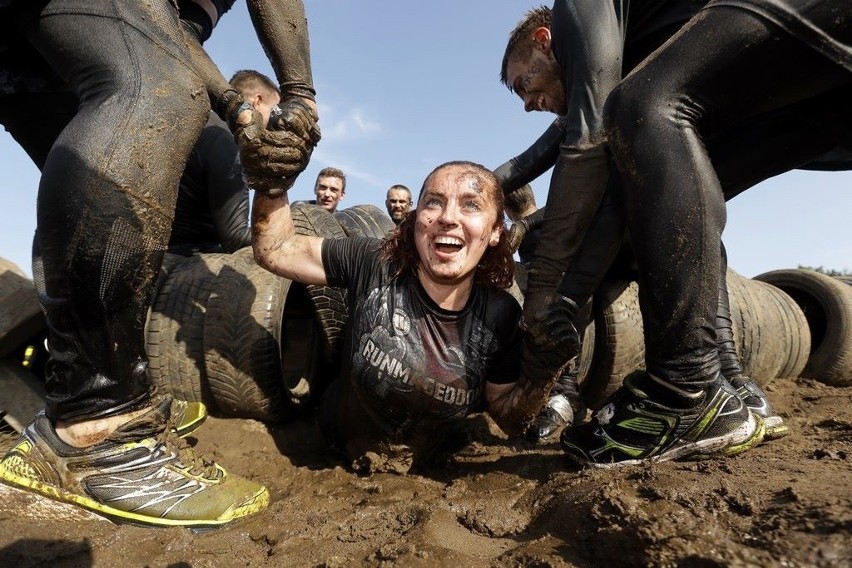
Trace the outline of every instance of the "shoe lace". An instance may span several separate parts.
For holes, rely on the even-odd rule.
[[[164,446],[165,450],[175,455],[180,466],[187,469],[190,475],[208,478],[219,478],[222,474],[213,460],[204,457],[194,450],[187,441],[177,435],[174,430],[173,418],[169,416],[171,400],[161,403],[154,410],[136,419],[126,427],[116,430],[109,438],[116,443],[136,442],[143,439],[152,438]]]
[[[201,476],[207,478],[217,478],[221,476],[221,472],[214,461],[201,455],[192,448],[186,440],[180,437],[169,427],[164,430],[160,439],[167,449],[175,454],[181,466],[185,467],[190,474],[194,476]]]

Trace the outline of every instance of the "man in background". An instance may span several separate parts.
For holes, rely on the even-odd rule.
[[[249,188],[245,180],[239,158],[239,148],[228,126],[216,113],[211,111],[203,131],[191,153],[180,181],[175,215],[169,245],[169,252],[185,255],[201,252],[234,252],[251,244],[251,234],[249,222]],[[278,111],[280,96],[277,86],[266,75],[254,70],[239,70],[228,81],[260,115],[264,126],[269,124],[271,116]]]
[[[316,198],[315,203],[332,213],[336,211],[340,202],[343,198],[345,193],[346,179],[344,172],[338,168],[330,167],[326,167],[321,170],[318,175],[315,184],[314,191]]]
[[[389,215],[395,224],[398,225],[403,221],[408,214],[412,206],[412,196],[410,191],[405,185],[395,184],[389,188],[387,192],[385,204]]]

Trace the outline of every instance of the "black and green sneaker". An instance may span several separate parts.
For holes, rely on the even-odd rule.
[[[635,372],[626,378],[623,385],[589,423],[564,430],[561,437],[561,445],[570,458],[580,464],[598,468],[606,468],[685,458],[738,454],[760,444],[764,435],[764,426],[760,417],[752,413],[727,381],[721,378],[711,387],[702,404],[686,409],[675,408],[661,404],[653,399],[650,393],[660,392],[661,386],[644,372]]]
[[[783,437],[789,434],[789,428],[773,408],[766,394],[756,381],[746,376],[737,376],[729,379],[732,386],[736,389],[739,396],[751,411],[762,419],[765,425],[765,440],[771,440]]]
[[[11,486],[28,490],[58,501],[78,506],[116,522],[158,527],[187,527],[197,529],[215,528],[264,510],[269,501],[269,492],[261,484],[227,473],[224,468],[198,454],[182,439],[177,436],[170,420],[171,398],[165,398],[147,413],[123,425],[105,440],[89,448],[77,448],[64,443],[57,435],[49,419],[42,412],[28,425],[15,445],[0,462],[0,481]]]

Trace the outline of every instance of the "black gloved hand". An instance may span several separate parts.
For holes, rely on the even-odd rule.
[[[242,112],[252,110],[251,105],[245,101],[243,95],[234,89],[226,89],[220,96],[215,105],[215,111],[228,125],[233,134],[238,126],[237,120]]]
[[[252,111],[251,121],[244,124],[238,123],[234,136],[240,148],[240,157],[243,170],[248,185],[257,191],[273,196],[279,196],[292,186],[296,178],[307,166],[314,146],[295,134],[285,131],[269,131],[263,125],[262,116],[256,111]]]
[[[240,157],[243,170],[248,185],[258,191],[274,197],[282,194],[294,184],[296,178],[307,166],[314,148],[320,137],[316,113],[298,96],[286,100],[276,120],[276,129],[268,130],[264,124],[262,116],[243,100],[242,95],[233,89],[227,89],[217,101],[217,112],[227,121],[236,141],[240,148]]]
[[[529,229],[529,227],[525,217],[517,222],[512,224],[508,232],[507,237],[510,249],[512,253],[516,253]]]
[[[558,354],[560,358],[566,362],[578,355],[580,347],[580,339],[574,323],[578,309],[575,303],[566,297],[557,294],[545,297],[541,305],[530,310],[526,310],[521,324],[536,348],[551,354]]]

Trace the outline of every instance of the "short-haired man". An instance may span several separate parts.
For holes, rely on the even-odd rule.
[[[255,70],[243,69],[234,73],[229,81],[230,85],[243,96],[244,100],[260,113],[263,119],[263,124],[268,124],[271,118],[276,121],[280,114],[278,107],[281,98],[279,90],[269,77]]]
[[[405,185],[395,184],[388,189],[385,202],[388,214],[397,226],[405,219],[412,207],[412,196],[410,190]]]
[[[524,308],[525,326],[537,345],[548,345],[584,299],[576,291],[600,217],[609,186],[622,185],[632,247],[636,250],[646,348],[646,371],[631,376],[590,423],[563,434],[562,445],[571,458],[588,466],[603,467],[700,455],[733,455],[760,443],[766,428],[760,409],[746,401],[764,397],[758,386],[731,385],[724,376],[713,335],[723,257],[720,237],[724,223],[723,179],[737,179],[729,188],[738,192],[760,180],[819,158],[843,141],[832,129],[815,129],[820,139],[797,136],[806,143],[795,157],[789,150],[759,171],[752,160],[725,163],[708,159],[714,144],[780,114],[828,124],[842,123],[845,106],[839,102],[850,86],[850,24],[841,17],[841,0],[820,0],[804,8],[781,1],[751,0],[742,11],[716,1],[696,15],[704,3],[683,1],[650,15],[640,3],[555,0],[553,10],[536,10],[512,32],[504,57],[500,79],[523,100],[525,110],[549,111],[566,118],[566,130],[560,141],[540,244],[536,250]],[[773,66],[783,51],[785,72],[780,74]],[[683,23],[676,38],[655,49]],[[637,20],[645,15],[641,29],[625,22]],[[622,72],[636,68],[622,83]],[[796,80],[787,71],[792,59]],[[782,134],[795,133],[785,122]],[[608,149],[618,170],[607,158]]]
[[[332,213],[336,211],[339,203],[343,198],[345,193],[346,179],[344,172],[338,168],[330,167],[326,167],[321,170],[318,175],[315,184],[314,191],[316,199],[315,203]]]
[[[169,245],[169,252],[187,255],[197,252],[233,252],[251,244],[251,234],[249,222],[249,191],[239,159],[239,148],[226,122],[211,111],[205,126],[191,153],[180,181],[176,208]],[[239,70],[228,81],[261,116],[264,125],[268,125],[271,115],[281,113],[277,106],[281,99],[279,89],[266,75],[254,70]]]

